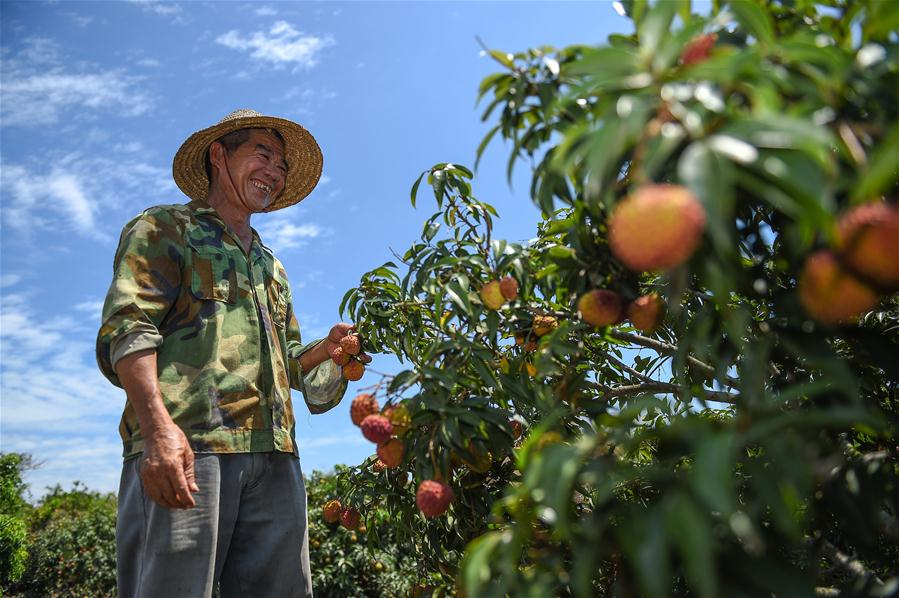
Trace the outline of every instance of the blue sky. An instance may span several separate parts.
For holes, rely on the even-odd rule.
[[[0,450],[31,452],[44,466],[28,475],[34,499],[48,486],[81,480],[93,489],[111,491],[117,488],[121,449],[117,427],[125,395],[99,375],[94,360],[94,340],[120,228],[127,220],[150,205],[186,201],[171,179],[171,158],[185,137],[244,106],[300,122],[315,135],[324,152],[324,178],[301,205],[252,219],[255,227],[288,269],[304,338],[320,337],[337,320],[339,300],[361,275],[391,258],[391,248],[401,252],[416,238],[434,205],[409,206],[408,189],[421,171],[443,160],[472,166],[477,145],[492,123],[482,123],[475,102],[479,80],[501,67],[481,52],[476,35],[492,48],[513,52],[539,45],[600,44],[610,32],[631,30],[609,2],[467,2],[173,3],[143,2],[2,2],[2,83],[0,93]],[[327,414],[313,417],[299,406],[297,432],[304,471],[328,470],[336,463],[356,464],[374,451],[348,419],[348,401],[358,390],[377,382],[372,373],[350,387],[346,402]],[[522,241],[533,236],[537,213],[528,200],[525,164],[511,190],[505,180],[506,148],[496,141],[482,162],[473,193],[501,211],[496,236]],[[375,370],[393,372],[399,367],[394,359],[375,356]]]

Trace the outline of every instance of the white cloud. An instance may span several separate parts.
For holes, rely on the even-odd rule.
[[[245,38],[237,30],[232,30],[218,37],[216,42],[229,48],[242,51],[249,51],[252,58],[258,61],[271,63],[278,67],[293,64],[295,70],[301,68],[312,68],[319,62],[319,52],[335,43],[331,36],[323,36],[305,35],[295,29],[285,21],[277,21],[267,32],[257,31]]]
[[[124,402],[124,393],[106,381],[94,364],[94,338],[96,327],[65,314],[55,316],[38,313],[30,292],[0,294],[0,401],[3,451],[29,452],[45,466],[27,476],[34,494],[41,495],[46,485],[82,480],[93,489],[114,490],[121,447],[115,428]]]
[[[139,6],[142,11],[163,16],[171,16],[180,14],[182,10],[181,6],[177,3],[158,0],[127,0],[130,2]]]
[[[91,112],[103,110],[114,111],[116,115],[135,116],[145,113],[151,109],[153,102],[148,95],[137,87],[139,79],[128,75],[120,70],[99,70],[92,72],[74,72],[60,62],[58,46],[51,40],[43,38],[26,39],[28,46],[16,55],[2,61],[2,74],[3,84],[0,88],[0,122],[4,126],[37,126],[53,124],[59,121],[67,111],[74,109]]]
[[[257,229],[264,244],[269,247],[277,254],[289,249],[295,249],[307,245],[310,239],[314,239],[321,236],[327,236],[329,231],[313,223],[306,223],[298,224],[291,220],[291,216],[279,213],[268,216],[262,224]]]
[[[146,58],[139,60],[135,63],[139,66],[150,68],[157,68],[161,66],[161,62],[155,59],[151,58]]]
[[[0,171],[0,191],[4,198],[0,208],[5,226],[27,238],[37,235],[42,231],[71,230],[85,237],[108,241],[119,231],[105,230],[98,221],[98,216],[104,212],[122,208],[122,197],[145,196],[149,193],[162,199],[177,194],[169,170],[142,162],[136,157],[119,156],[115,160],[91,154],[87,156],[77,153],[45,155],[33,166],[3,162]],[[54,165],[49,171],[41,170],[47,162]],[[98,172],[104,173],[102,177],[97,176]]]
[[[274,8],[267,6],[263,6],[258,8],[254,11],[254,15],[262,17],[269,16],[273,16],[277,14],[277,12]]]
[[[78,311],[87,312],[99,316],[102,310],[104,304],[104,300],[90,300],[79,303],[74,306],[74,309]]]
[[[4,288],[12,286],[18,283],[22,280],[22,276],[18,274],[3,274],[0,278],[0,288]]]

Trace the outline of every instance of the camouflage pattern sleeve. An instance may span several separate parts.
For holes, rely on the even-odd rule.
[[[113,277],[103,308],[101,327],[97,336],[96,356],[101,371],[116,387],[121,384],[114,370],[114,359],[125,355],[116,346],[119,340],[127,340],[126,344],[133,345],[136,338],[144,339],[143,347],[161,344],[160,325],[180,293],[184,252],[184,242],[181,229],[168,211],[153,208],[136,217],[123,228],[114,262]]]
[[[342,375],[341,368],[329,359],[307,372],[303,372],[299,364],[299,356],[321,343],[323,339],[302,345],[299,326],[293,311],[292,300],[288,305],[287,331],[286,331],[289,360],[291,386],[302,393],[310,412],[314,414],[324,413],[337,405],[343,397],[347,389],[348,382]]]

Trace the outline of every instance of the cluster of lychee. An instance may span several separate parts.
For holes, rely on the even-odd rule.
[[[351,333],[340,339],[339,345],[331,351],[331,357],[335,364],[342,367],[342,374],[344,378],[350,381],[356,381],[362,378],[366,369],[360,356],[362,352],[362,345],[360,335]]]
[[[322,510],[324,520],[329,523],[335,523],[339,521],[342,526],[348,530],[356,530],[359,526],[361,518],[361,513],[356,509],[352,507],[342,505],[340,501],[336,499],[332,499],[325,503]]]
[[[396,436],[402,436],[409,427],[411,419],[405,404],[389,405],[382,411],[375,396],[371,394],[363,393],[354,398],[350,406],[351,419],[355,425],[359,426],[364,437],[377,445],[378,462],[385,468],[393,468],[398,467],[402,464],[405,453],[405,447],[404,442]]]
[[[670,184],[648,184],[640,187],[617,205],[609,221],[609,241],[613,254],[629,269],[640,272],[657,272],[675,268],[688,260],[699,245],[706,223],[705,210],[697,197],[684,186]],[[627,318],[637,328],[645,332],[653,332],[664,318],[665,306],[660,296],[654,293],[641,296],[627,304],[616,291],[595,288],[578,298],[577,306],[583,320],[596,327],[614,325]]]
[[[850,210],[839,218],[834,238],[833,248],[818,250],[806,259],[798,283],[799,300],[809,315],[818,322],[831,325],[851,322],[875,306],[882,295],[899,291],[899,210],[897,206],[875,201]]]
[[[373,468],[376,472],[398,467],[403,463],[405,455],[405,445],[401,437],[411,426],[411,417],[406,406],[402,404],[388,405],[382,411],[375,396],[366,392],[355,397],[351,403],[350,412],[352,422],[360,427],[364,437],[377,445],[376,451],[378,458]],[[416,504],[425,517],[435,517],[445,512],[454,498],[453,490],[449,485],[437,480],[425,480],[419,486],[416,496]]]
[[[517,280],[513,277],[508,275],[498,280],[494,280],[487,283],[482,287],[479,293],[481,299],[483,303],[488,309],[497,310],[501,308],[506,302],[515,300],[518,296],[519,290],[519,286]]]

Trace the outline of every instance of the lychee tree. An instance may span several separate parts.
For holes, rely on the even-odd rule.
[[[394,261],[373,269],[346,295],[340,311],[357,323],[366,351],[395,354],[407,369],[381,379],[354,403],[353,419],[389,455],[389,465],[375,456],[341,473],[337,498],[363,513],[384,512],[426,589],[472,596],[536,595],[625,596],[885,595],[896,591],[899,544],[896,423],[899,412],[899,118],[899,12],[880,0],[713,2],[711,15],[692,15],[689,1],[620,1],[636,32],[610,36],[606,45],[489,53],[503,68],[480,84],[487,122],[499,119],[477,149],[477,157],[497,134],[511,145],[508,173],[523,159],[532,166],[531,198],[542,212],[535,240],[515,243],[492,237],[496,209],[475,197],[469,168],[442,163],[421,173],[411,189],[411,201],[422,201],[429,185],[438,209],[425,223],[420,239]]]

